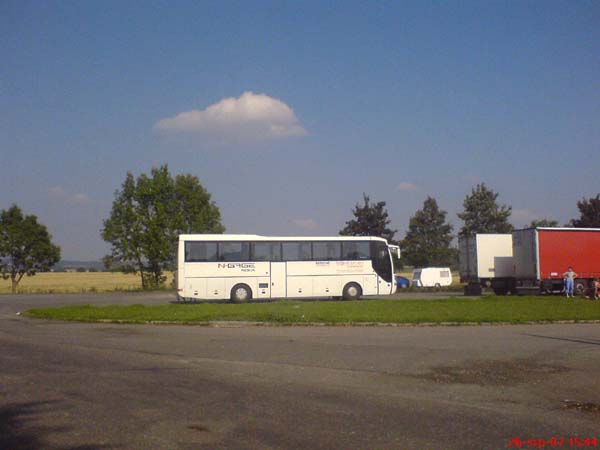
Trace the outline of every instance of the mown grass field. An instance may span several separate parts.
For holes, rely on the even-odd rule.
[[[30,317],[85,322],[108,321],[132,323],[166,322],[188,324],[205,324],[212,321],[247,321],[283,324],[322,323],[334,325],[346,324],[377,323],[391,324],[396,323],[523,323],[545,321],[571,321],[600,320],[600,302],[583,299],[566,299],[562,297],[497,296],[488,296],[480,298],[451,298],[439,300],[397,300],[327,301],[281,301],[262,303],[234,304],[224,303],[169,304],[153,306],[135,305],[117,305],[98,307],[88,305],[28,310],[25,314]]]
[[[133,291],[141,289],[141,281],[139,275],[105,272],[54,272],[50,273],[39,273],[31,277],[24,276],[18,287],[18,293],[28,294],[33,293],[77,293],[98,292],[121,291]],[[10,280],[4,280],[0,278],[0,294],[11,293],[11,284]],[[167,281],[166,285],[169,286],[172,280],[172,273],[167,274]]]

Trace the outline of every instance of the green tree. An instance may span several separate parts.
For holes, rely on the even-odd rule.
[[[496,200],[499,194],[490,189],[483,183],[477,185],[472,190],[471,195],[467,195],[463,203],[464,211],[457,216],[465,223],[458,234],[462,236],[467,236],[479,233],[508,233],[512,231],[514,227],[507,221],[512,211],[512,207],[505,205],[498,205]]]
[[[582,200],[577,202],[577,206],[580,212],[580,219],[571,219],[570,225],[574,227],[587,228],[600,228],[600,193],[594,197],[587,199],[583,198]]]
[[[102,236],[104,240],[111,244],[111,253],[103,259],[107,268],[117,265],[123,273],[140,273],[143,289],[157,287],[165,281],[164,270],[174,270],[176,263],[176,250],[178,235],[185,233],[220,233],[224,232],[219,209],[196,177],[192,175],[178,175],[173,179],[166,164],[158,168],[152,168],[150,175],[142,174],[136,180],[132,174],[128,173],[121,189],[116,191],[110,217],[104,221]]]
[[[353,236],[371,236],[382,237],[392,244],[394,235],[397,230],[393,230],[387,227],[390,223],[387,211],[385,208],[386,202],[383,201],[375,203],[370,203],[370,197],[363,193],[363,197],[364,203],[362,207],[357,203],[352,213],[355,218],[346,222],[346,226],[339,232],[340,235]]]
[[[52,243],[50,235],[45,225],[38,223],[36,215],[24,215],[18,206],[14,204],[9,209],[0,211],[0,270],[4,279],[11,279],[12,292],[16,293],[18,286],[24,275],[33,276],[39,271],[47,271],[60,260],[60,248]]]
[[[529,224],[529,228],[544,227],[558,227],[558,222],[557,220],[542,218],[544,219],[534,220]]]
[[[407,264],[420,267],[431,266],[451,266],[455,264],[456,250],[451,247],[453,226],[446,221],[447,212],[439,208],[436,200],[431,197],[427,197],[421,210],[417,210],[415,214],[410,218],[408,230],[405,237],[401,242],[402,258]]]

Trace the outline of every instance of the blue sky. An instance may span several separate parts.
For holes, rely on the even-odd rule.
[[[564,223],[577,215],[576,200],[600,193],[600,1],[350,2],[74,2],[2,1],[0,11],[0,209],[15,203],[47,225],[66,259],[96,259],[108,252],[99,232],[127,171],[139,174],[167,162],[172,172],[196,174],[220,207],[227,232],[291,235],[336,235],[365,191],[374,201],[386,200],[393,226],[403,238],[409,219],[429,195],[435,197],[458,231],[463,199],[478,181],[500,193],[499,202],[513,206],[512,224],[520,228],[536,218],[549,217]]]

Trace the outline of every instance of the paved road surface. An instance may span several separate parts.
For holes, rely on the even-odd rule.
[[[114,294],[81,296],[0,296],[0,449],[250,449],[507,449],[510,438],[566,438],[561,448],[570,448],[568,437],[600,437],[600,365],[600,325],[469,326],[465,327],[244,327],[158,326],[62,323],[27,319],[15,314],[32,306],[75,303],[163,303],[173,299],[167,295]]]

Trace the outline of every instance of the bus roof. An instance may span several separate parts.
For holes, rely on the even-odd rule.
[[[329,236],[325,237],[321,236],[266,236],[247,234],[183,234],[178,236],[180,241],[372,241],[370,240],[377,241],[388,242],[384,239],[379,237],[363,236]]]

